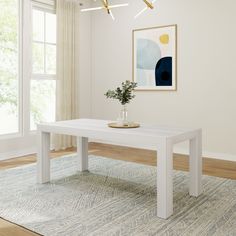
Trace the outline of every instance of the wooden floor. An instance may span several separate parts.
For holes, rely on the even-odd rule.
[[[132,148],[110,145],[106,144],[90,143],[89,146],[89,154],[127,161],[129,161],[143,164],[156,166],[156,156],[156,152],[154,151]],[[233,179],[236,179],[236,162],[227,161],[219,160],[215,159],[203,158],[203,173],[207,175]],[[33,236],[39,235],[24,228],[7,221],[0,218],[0,236]],[[30,155],[24,157],[12,159],[4,161],[0,161],[0,170],[3,169],[11,168],[33,163],[37,160],[35,155]],[[184,155],[174,154],[174,169],[179,170],[188,171],[188,157]],[[51,157],[54,158],[73,153],[77,150],[72,148],[64,151],[54,152],[51,153]]]

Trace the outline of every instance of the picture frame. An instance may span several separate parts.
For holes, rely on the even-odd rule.
[[[132,80],[138,84],[137,88],[134,90],[159,91],[177,91],[177,25],[175,24],[173,25],[169,25],[138,29],[133,30],[132,35],[132,50],[133,60],[132,67],[133,76]]]

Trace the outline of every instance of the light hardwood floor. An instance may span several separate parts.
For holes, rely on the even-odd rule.
[[[110,145],[106,144],[90,143],[89,146],[89,154],[92,155],[102,156],[110,158],[150,165],[156,166],[156,152],[154,151],[132,148]],[[203,161],[203,173],[207,175],[217,176],[225,178],[236,179],[236,162],[226,161],[214,159],[204,158]],[[39,234],[37,234],[17,225],[0,218],[0,236],[34,236]],[[28,164],[33,163],[37,160],[35,155],[29,155],[24,157],[12,159],[0,162],[0,170],[2,169],[11,168]],[[184,155],[174,154],[174,169],[179,170],[188,171],[188,157]],[[64,151],[51,152],[51,157],[54,158],[73,153],[77,150],[72,148]]]

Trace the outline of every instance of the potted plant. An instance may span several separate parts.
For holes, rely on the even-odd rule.
[[[118,87],[114,90],[108,90],[105,94],[105,95],[107,98],[116,99],[121,103],[122,107],[122,109],[118,118],[118,122],[123,125],[127,124],[128,122],[127,104],[131,102],[130,101],[136,96],[133,93],[134,89],[137,87],[137,83],[126,80],[125,82],[122,82],[121,87]]]

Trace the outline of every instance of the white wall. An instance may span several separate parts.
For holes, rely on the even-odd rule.
[[[98,11],[92,13],[92,98],[92,118],[116,119],[120,106],[116,101],[107,101],[103,94],[107,89],[114,88],[122,81],[132,79],[132,29],[173,24],[177,24],[178,28],[178,88],[176,92],[136,92],[136,99],[128,106],[130,118],[141,122],[147,122],[171,125],[201,127],[203,128],[203,146],[205,155],[220,157],[231,157],[236,159],[236,147],[235,143],[236,125],[236,42],[236,16],[235,12],[236,6],[235,0],[161,0],[156,1],[156,9],[145,13],[136,20],[132,17],[144,6],[141,0],[130,1],[130,6],[126,8],[114,9],[113,13],[117,17],[114,23],[105,12]],[[118,0],[115,2],[128,2]]]

